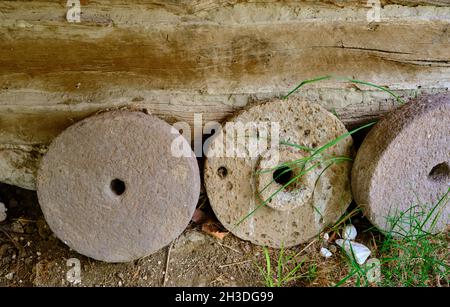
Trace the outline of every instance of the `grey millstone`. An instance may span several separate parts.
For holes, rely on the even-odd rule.
[[[348,137],[324,152],[322,162],[319,167],[308,172],[293,184],[277,194],[265,205],[261,206],[264,200],[268,200],[283,185],[272,181],[274,171],[263,173],[259,171],[271,169],[262,163],[271,157],[278,148],[262,150],[252,157],[248,154],[242,157],[211,156],[220,146],[221,138],[226,139],[227,133],[223,128],[213,139],[207,152],[208,157],[205,163],[205,182],[208,196],[215,214],[225,227],[237,236],[256,244],[274,247],[291,246],[305,242],[319,233],[324,227],[337,221],[351,202],[350,183],[351,164],[347,162],[335,164],[326,169],[328,162],[323,162],[328,156],[343,156],[350,157],[352,153],[352,138]],[[236,115],[230,122],[248,123],[253,122],[278,122],[280,126],[280,140],[304,146],[318,148],[346,133],[345,127],[335,116],[318,105],[310,103],[294,98],[287,100],[274,100],[267,103],[255,106]],[[279,163],[273,164],[273,168],[282,163],[288,162],[310,155],[305,151],[289,146],[279,145]],[[297,165],[297,168],[292,167],[292,179],[302,171]]]
[[[373,224],[385,231],[395,230],[400,232],[400,227],[393,228],[394,224],[391,219],[399,216],[400,212],[406,212],[402,223],[397,225],[403,227],[407,232],[411,224],[408,220],[413,211],[416,217],[421,213],[428,215],[432,214],[432,209],[450,188],[450,94],[445,93],[436,95],[424,96],[401,107],[391,113],[375,125],[359,148],[352,172],[352,188],[355,200],[364,210],[367,216]],[[444,230],[449,223],[448,196],[435,210],[425,227],[428,231],[437,232]],[[434,217],[438,217],[434,229],[430,228]]]
[[[140,112],[112,111],[88,118],[71,126],[57,137],[51,144],[40,165],[37,178],[37,191],[41,208],[50,227],[61,240],[80,253],[98,260],[113,262],[126,262],[148,255],[167,245],[185,229],[193,214],[199,196],[200,182],[198,166],[195,156],[176,158],[171,153],[171,143],[180,133],[158,118]],[[124,185],[110,186],[114,179],[121,180]]]

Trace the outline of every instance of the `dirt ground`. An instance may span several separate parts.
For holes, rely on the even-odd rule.
[[[76,286],[265,286],[265,280],[259,268],[265,269],[266,260],[262,248],[228,234],[221,240],[203,232],[200,225],[192,222],[182,235],[169,246],[154,254],[131,263],[111,264],[96,261],[83,256],[71,250],[54,236],[48,227],[40,210],[35,192],[0,184],[0,201],[4,203],[8,209],[8,219],[0,224],[0,286],[73,286],[67,277],[71,267],[67,260],[74,258],[79,259],[81,266],[81,282]],[[303,277],[288,284],[296,286],[332,286],[347,274],[349,269],[345,257],[338,251],[330,258],[325,260],[319,253],[322,243],[317,238],[310,242],[285,251],[295,256],[296,261],[303,261],[299,274]],[[373,234],[362,234],[358,237],[376,252]],[[363,219],[356,218],[353,222],[360,229],[369,228],[370,224]],[[269,250],[275,266],[279,255],[279,250]],[[208,216],[211,212],[207,204],[202,208]],[[347,284],[353,284],[350,279]]]

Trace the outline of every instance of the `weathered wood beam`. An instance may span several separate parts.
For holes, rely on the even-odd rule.
[[[381,22],[367,21],[367,1],[136,1],[131,4],[127,1],[82,1],[81,24],[67,23],[65,1],[0,1],[0,142],[4,147],[0,162],[10,166],[19,160],[29,166],[39,160],[30,154],[35,148],[49,143],[58,133],[71,124],[99,110],[123,106],[143,108],[171,122],[182,120],[192,123],[193,113],[202,113],[204,120],[222,121],[235,111],[253,102],[285,94],[301,80],[329,74],[351,77],[387,86],[407,98],[422,93],[448,90],[450,82],[450,5],[445,1],[382,1]],[[395,101],[386,94],[365,86],[331,81],[309,85],[298,94],[336,112],[349,127],[371,119],[395,107]],[[10,168],[0,175],[0,180],[32,188],[32,182]],[[33,167],[28,168],[27,174],[33,174]]]

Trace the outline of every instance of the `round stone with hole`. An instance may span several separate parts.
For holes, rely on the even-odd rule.
[[[252,107],[239,113],[228,122],[207,141],[207,159],[205,163],[205,184],[212,208],[219,219],[226,228],[239,237],[257,244],[274,247],[286,247],[303,243],[318,234],[325,226],[333,224],[344,213],[351,201],[350,180],[352,141],[350,136],[344,137],[333,146],[324,146],[348,132],[345,127],[335,116],[318,105],[295,98],[284,100],[275,100]]]
[[[448,193],[450,188],[450,93],[445,93],[434,95],[428,95],[412,101],[400,107],[378,122],[369,133],[363,142],[357,154],[352,171],[352,189],[355,200],[364,210],[366,215],[372,223],[382,230],[389,231],[398,235],[413,235],[420,231],[437,232],[444,230],[449,223],[450,210]]]
[[[71,126],[54,139],[41,162],[37,177],[37,190],[39,202],[48,224],[58,238],[78,252],[95,259],[110,262],[125,262],[134,260],[150,254],[167,245],[186,228],[196,207],[200,189],[200,180],[197,161],[186,140],[170,125],[156,117],[139,112],[123,111],[112,111],[90,117]]]

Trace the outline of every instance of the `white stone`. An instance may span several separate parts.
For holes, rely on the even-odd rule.
[[[354,256],[355,261],[360,265],[364,264],[364,263],[370,255],[371,253],[370,249],[365,246],[365,245],[355,242],[347,240],[338,239],[337,241],[336,239],[336,244],[343,248],[349,257],[353,257]]]
[[[14,273],[15,272],[11,272],[5,275],[5,277],[6,279],[11,280],[13,279]]]
[[[6,212],[7,210],[4,204],[0,202],[0,222],[2,222],[6,220],[7,216]]]
[[[353,224],[348,224],[350,225],[345,226],[342,232],[342,236],[344,240],[355,240],[355,239],[357,235],[357,231]]]
[[[322,247],[320,250],[320,253],[323,257],[328,258],[332,256],[331,250],[330,252],[327,248]]]
[[[329,234],[328,233],[324,233],[323,237],[324,241],[328,241],[329,239]]]
[[[366,268],[368,269],[366,275],[367,279],[370,283],[374,283],[382,281],[381,280],[381,263],[379,259],[375,258],[372,258],[368,260],[366,264]]]

